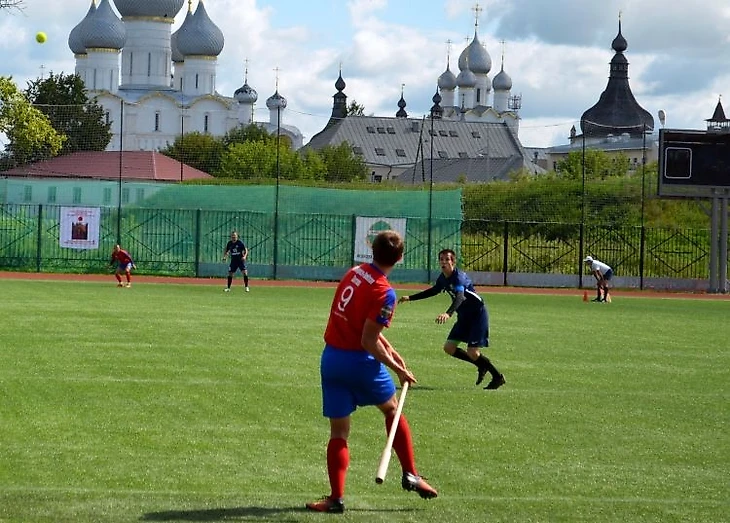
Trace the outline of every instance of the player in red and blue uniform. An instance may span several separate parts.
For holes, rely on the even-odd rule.
[[[121,287],[125,286],[122,282],[121,274],[124,273],[126,278],[126,287],[131,287],[131,269],[136,268],[134,262],[128,252],[124,250],[118,244],[113,247],[113,252],[111,256],[110,265],[114,265],[116,262],[116,269],[115,276],[118,282],[117,286]]]
[[[485,389],[497,389],[506,383],[504,377],[479,349],[489,347],[489,324],[487,308],[482,298],[476,291],[468,275],[456,267],[456,253],[450,249],[445,249],[439,252],[439,262],[442,273],[431,288],[409,296],[401,296],[399,303],[424,299],[446,292],[453,300],[447,311],[437,316],[436,323],[443,324],[456,312],[457,320],[451,330],[443,347],[444,351],[451,356],[475,365],[478,369],[477,386],[482,382],[487,372],[491,374],[492,379]],[[460,342],[468,344],[466,352],[458,346]]]
[[[396,295],[387,279],[387,275],[402,257],[404,245],[401,236],[393,231],[383,231],[378,234],[372,244],[373,262],[359,265],[349,270],[341,280],[336,290],[324,336],[325,346],[321,357],[320,368],[324,416],[330,420],[330,437],[327,448],[327,468],[331,490],[331,494],[319,501],[306,504],[308,509],[320,512],[340,513],[344,511],[344,498],[345,482],[349,461],[348,439],[352,413],[360,406],[375,405],[384,414],[387,433],[394,419],[398,404],[395,385],[388,368],[397,375],[401,383],[415,383],[416,379],[407,368],[403,359],[383,335],[382,330],[390,325],[396,303]],[[417,492],[423,499],[436,498],[437,492],[417,474],[411,432],[406,417],[401,413],[393,446],[402,468],[402,489]]]

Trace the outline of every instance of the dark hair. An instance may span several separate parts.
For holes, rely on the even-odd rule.
[[[402,257],[404,249],[404,243],[400,235],[396,231],[390,230],[380,232],[372,242],[373,261],[379,265],[386,267],[393,267]]]
[[[445,254],[449,254],[454,261],[456,261],[456,252],[449,248],[441,250],[438,254],[439,259],[441,256]]]

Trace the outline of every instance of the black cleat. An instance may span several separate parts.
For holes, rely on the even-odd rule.
[[[407,491],[416,491],[422,499],[429,499],[435,498],[438,496],[438,492],[432,487],[421,477],[411,473],[405,472],[402,477],[402,488]]]
[[[486,367],[481,365],[478,369],[478,376],[475,385],[480,385],[488,371]]]
[[[487,390],[494,390],[506,384],[506,381],[502,373],[497,375],[497,376],[493,377],[489,384],[483,389]]]
[[[320,500],[314,502],[308,503],[305,505],[307,509],[317,512],[330,513],[344,513],[344,502],[341,500],[332,499],[331,497],[326,496]]]
[[[604,301],[600,298],[595,298],[590,301],[592,302],[600,302]]]

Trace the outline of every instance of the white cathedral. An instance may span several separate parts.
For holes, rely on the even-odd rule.
[[[190,0],[184,21],[173,34],[172,29],[175,18],[182,10],[185,0],[114,0],[114,5],[121,18],[115,13],[110,0],[92,0],[85,18],[69,32],[68,44],[75,57],[75,73],[81,77],[89,93],[105,110],[107,120],[112,122],[112,139],[106,150],[155,151],[173,143],[180,135],[196,131],[220,137],[236,127],[255,123],[271,133],[288,137],[294,149],[302,147],[303,137],[298,128],[283,123],[287,100],[276,91],[266,102],[269,113],[269,122],[255,122],[254,107],[259,94],[245,82],[230,98],[216,92],[217,58],[224,48],[224,36],[208,15],[202,0],[194,11]]]

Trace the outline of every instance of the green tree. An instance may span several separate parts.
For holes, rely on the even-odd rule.
[[[347,107],[347,116],[364,116],[364,106],[358,103],[354,98]]]
[[[221,170],[221,164],[222,158],[226,150],[222,140],[214,137],[207,133],[193,132],[177,137],[174,143],[159,151],[165,155],[176,160],[207,173],[215,176],[219,174]]]
[[[628,175],[630,163],[628,158],[625,154],[612,155],[602,150],[592,149],[586,149],[585,154],[585,180],[592,180],[605,179],[609,177],[624,176]],[[566,157],[558,162],[556,169],[557,174],[564,179],[581,180],[583,176],[583,151],[574,151],[569,153]]]
[[[262,126],[253,123],[245,126],[241,125],[231,130],[224,136],[223,141],[225,148],[233,144],[237,144],[253,141],[258,141],[267,142],[275,140],[275,137],[269,134]]]
[[[277,170],[277,144],[272,141],[268,142],[260,141],[248,141],[250,142],[232,144],[223,156],[221,163],[220,176],[224,177],[249,180],[267,178],[277,178],[290,180],[312,178],[308,168],[309,164],[302,159],[297,153],[284,144],[279,145],[278,162]]]
[[[111,123],[106,121],[104,108],[95,101],[87,97],[82,79],[77,75],[56,75],[52,73],[46,78],[30,82],[25,92],[26,97],[37,109],[47,115],[52,125],[59,133],[63,133],[67,138],[60,154],[68,154],[79,151],[101,151],[105,150],[112,138]]]
[[[327,171],[324,178],[327,181],[341,182],[367,179],[368,171],[367,167],[362,158],[354,154],[350,145],[348,142],[343,142],[336,146],[326,146],[319,150],[318,152],[326,167]]]
[[[65,136],[54,129],[47,116],[32,106],[10,77],[0,76],[0,133],[5,134],[8,142],[0,160],[1,166],[4,169],[32,162],[51,158],[59,153],[65,140]]]

